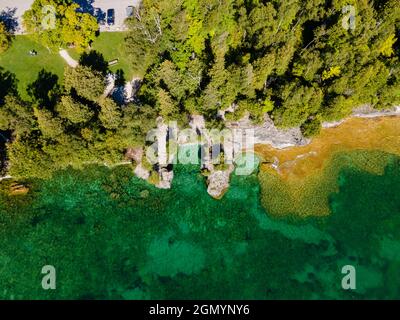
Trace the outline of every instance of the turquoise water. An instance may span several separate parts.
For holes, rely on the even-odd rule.
[[[70,170],[59,172],[49,181],[29,181],[30,191],[27,196],[10,196],[4,191],[0,196],[0,298],[7,299],[37,298],[44,299],[221,299],[280,299],[293,298],[340,299],[399,298],[400,291],[400,159],[392,157],[383,175],[373,175],[348,167],[342,169],[339,179],[340,191],[330,196],[331,215],[327,218],[291,219],[272,218],[260,205],[258,175],[234,177],[230,188],[222,200],[215,200],[208,196],[204,179],[196,167],[184,166],[175,169],[175,177],[172,190],[159,190],[134,177],[129,167],[110,169],[90,166],[83,171]],[[357,271],[357,289],[348,291],[341,289],[341,267],[348,264],[354,265]],[[41,269],[44,265],[54,265],[57,273],[57,290],[43,290]],[[8,188],[3,182],[3,191]]]

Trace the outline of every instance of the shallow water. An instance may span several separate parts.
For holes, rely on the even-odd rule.
[[[49,181],[30,181],[30,192],[25,196],[8,196],[6,182],[2,187],[0,210],[0,297],[4,299],[38,298],[49,299],[121,299],[205,298],[210,299],[274,299],[297,298],[335,299],[398,298],[400,291],[400,196],[400,158],[385,154],[382,174],[375,174],[351,166],[351,161],[341,168],[336,181],[338,191],[329,195],[330,215],[323,217],[298,218],[294,215],[278,218],[267,213],[261,205],[259,180],[256,174],[246,177],[234,176],[229,190],[221,200],[215,200],[208,196],[204,179],[196,167],[183,166],[175,169],[175,177],[172,190],[159,190],[134,177],[129,167],[110,169],[90,166],[83,171],[61,171]],[[357,289],[348,291],[341,289],[341,267],[349,264],[355,266],[357,273]],[[57,289],[45,291],[41,286],[42,277],[41,270],[44,265],[53,265],[57,272]]]
[[[266,173],[260,176],[262,188],[262,202],[269,212],[275,215],[319,216],[329,215],[331,211],[328,199],[330,194],[338,191],[338,181],[340,170],[344,167],[358,168],[374,174],[382,174],[389,157],[393,154],[400,156],[400,122],[398,117],[381,117],[379,118],[349,118],[340,125],[336,127],[322,129],[321,133],[307,145],[283,149],[275,149],[267,145],[256,145],[256,153],[263,158],[262,171]]]

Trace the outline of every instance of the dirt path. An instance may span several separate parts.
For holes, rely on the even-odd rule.
[[[70,67],[75,68],[80,64],[75,60],[72,58],[66,50],[60,50],[59,53],[61,57],[65,60]]]

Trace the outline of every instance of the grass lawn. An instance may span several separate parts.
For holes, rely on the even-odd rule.
[[[66,64],[57,52],[50,53],[46,48],[35,42],[25,35],[18,35],[13,41],[11,48],[4,53],[0,55],[0,67],[1,67],[15,74],[18,80],[18,87],[21,96],[26,99],[28,98],[26,89],[29,84],[36,80],[38,74],[41,69],[57,74],[61,82]],[[38,54],[37,56],[30,56],[29,51],[33,49],[36,50]]]
[[[104,58],[108,62],[115,59],[119,59],[119,63],[109,68],[112,72],[116,72],[119,69],[123,69],[126,80],[130,80],[136,75],[127,56],[125,52],[124,45],[124,39],[128,32],[102,32],[96,39],[92,44],[92,50],[95,50],[103,54]],[[79,60],[80,54],[74,50],[70,48],[69,53],[73,59]]]
[[[36,80],[39,72],[42,68],[59,76],[59,81],[62,82],[63,78],[64,68],[67,64],[60,56],[58,52],[49,52],[46,48],[35,42],[27,35],[20,35],[15,37],[11,47],[4,53],[0,55],[0,67],[15,74],[18,80],[18,88],[22,98],[29,99],[26,90],[28,85]],[[114,72],[121,68],[124,72],[125,80],[131,80],[135,75],[124,49],[124,39],[127,32],[102,32],[92,45],[92,49],[102,53],[106,61],[110,61],[116,59],[120,60],[117,64],[109,68]],[[68,50],[72,58],[79,60],[80,54],[73,49]],[[38,56],[29,56],[29,50],[37,50]]]

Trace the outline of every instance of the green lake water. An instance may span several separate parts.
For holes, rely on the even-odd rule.
[[[0,298],[5,299],[227,299],[330,299],[400,298],[400,159],[394,156],[387,162],[384,175],[373,175],[348,166],[342,168],[338,181],[340,192],[330,195],[330,217],[300,219],[274,218],[262,209],[257,174],[249,176],[234,176],[229,190],[221,200],[214,200],[207,194],[204,178],[195,166],[177,166],[172,190],[159,190],[134,177],[129,166],[110,169],[99,167],[89,167],[82,171],[69,170],[57,173],[50,181],[29,181],[30,191],[26,196],[8,196],[6,182],[0,195]],[[45,265],[54,265],[57,273],[57,290],[43,290],[41,269]],[[342,290],[343,265],[353,265],[357,272],[357,290]]]

